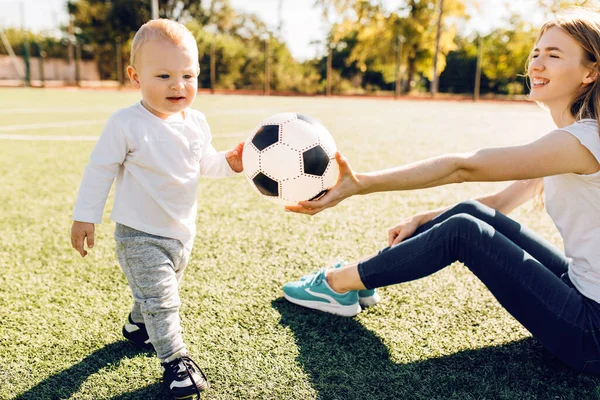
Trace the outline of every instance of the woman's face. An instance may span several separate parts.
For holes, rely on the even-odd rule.
[[[530,100],[542,102],[551,109],[555,107],[568,107],[578,88],[593,81],[589,78],[590,72],[589,68],[584,65],[584,51],[574,39],[558,27],[550,27],[542,36],[532,52],[532,59],[528,71],[531,87]]]

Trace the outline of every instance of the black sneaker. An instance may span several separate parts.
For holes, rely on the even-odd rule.
[[[197,364],[186,355],[183,355],[170,362],[161,363],[163,371],[163,379],[171,394],[177,399],[186,399],[195,396],[199,397],[201,392],[210,386],[203,371],[199,368]]]
[[[128,316],[128,322],[123,326],[122,331],[123,336],[128,340],[136,344],[137,345],[149,350],[153,350],[153,347],[151,343],[144,323],[136,323],[132,321],[131,312]]]

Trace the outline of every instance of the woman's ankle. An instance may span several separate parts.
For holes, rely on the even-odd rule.
[[[328,270],[326,273],[326,279],[329,286],[333,291],[339,294],[343,294],[349,291],[350,290],[345,289],[341,284],[340,286],[340,281],[339,277],[340,277],[339,271],[333,270]]]

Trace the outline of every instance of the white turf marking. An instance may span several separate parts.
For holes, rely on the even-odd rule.
[[[48,135],[29,135],[7,134],[0,134],[0,140],[10,140],[33,141],[97,141],[98,136],[72,136],[60,135],[56,136]],[[244,137],[250,134],[247,132],[239,132],[235,133],[229,133],[225,134],[213,135],[213,139],[225,138],[230,137]]]
[[[0,132],[9,132],[29,130],[36,130],[50,128],[79,126],[104,124],[107,120],[84,120],[82,121],[68,121],[52,123],[29,124],[19,125],[12,125],[0,126]]]
[[[40,114],[63,113],[74,113],[97,112],[115,112],[119,107],[100,106],[102,107],[71,107],[41,108],[24,108],[6,109],[0,110],[0,115],[29,114]],[[244,109],[227,109],[217,110],[210,112],[204,112],[206,116],[215,115],[247,114],[257,113],[260,114],[272,111],[272,109],[262,108],[246,108]]]
[[[34,141],[97,141],[98,137],[96,136],[54,136],[32,135],[21,135],[5,134],[0,135],[0,140],[11,140]]]
[[[116,111],[116,107],[67,107],[45,108],[22,108],[8,109],[0,110],[0,115],[28,114],[35,114],[58,113],[73,113],[96,112],[112,112]]]

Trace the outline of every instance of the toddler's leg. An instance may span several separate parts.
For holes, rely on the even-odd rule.
[[[117,254],[121,266],[128,280],[135,301],[133,311],[139,306],[150,340],[156,351],[159,359],[164,360],[175,354],[185,350],[185,345],[182,338],[180,322],[178,311],[181,303],[178,292],[178,285],[185,263],[181,264],[182,245],[179,241],[145,234],[126,227],[118,226],[115,235],[117,246]],[[136,232],[133,236],[124,229]]]
[[[134,302],[131,313],[131,317],[134,322],[139,323],[144,323],[144,318],[141,311],[140,303],[134,300]]]

